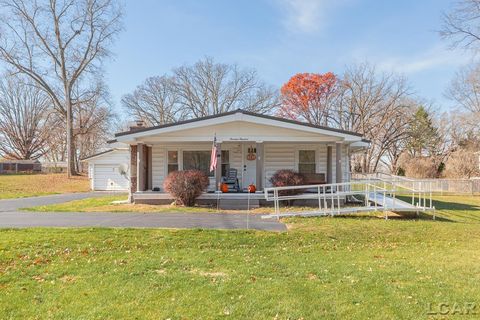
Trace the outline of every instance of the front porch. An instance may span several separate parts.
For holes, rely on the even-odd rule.
[[[331,183],[349,180],[349,148],[346,144],[325,142],[309,143],[301,143],[245,141],[237,142],[223,140],[217,143],[217,169],[213,172],[209,172],[211,151],[212,146],[211,142],[184,142],[178,143],[166,142],[162,144],[146,144],[140,143],[131,146],[131,200],[137,203],[166,203],[172,199],[164,190],[163,183],[166,177],[171,171],[195,169],[205,172],[209,177],[210,183],[206,193],[200,197],[199,202],[217,199],[220,186],[229,172],[234,171],[238,182],[238,190],[230,189],[230,192],[221,194],[221,199],[232,200],[248,199],[247,189],[249,185],[255,185],[257,192],[250,195],[250,200],[262,200],[264,187],[271,187],[270,179],[277,170],[288,169],[300,172],[316,184],[323,183]]]
[[[365,145],[361,136],[355,133],[329,128],[316,126],[269,116],[251,113],[241,110],[237,110],[228,113],[149,128],[133,128],[129,131],[115,135],[117,140],[130,145],[130,200],[157,203],[170,200],[163,187],[166,176],[173,171],[194,169],[202,171],[209,176],[210,183],[207,192],[198,201],[206,201],[216,197],[221,183],[227,175],[231,178],[233,172],[237,187],[229,189],[235,193],[222,194],[223,198],[230,201],[248,199],[248,195],[241,193],[246,191],[249,185],[254,185],[259,193],[254,195],[254,201],[261,201],[263,189],[271,186],[270,179],[278,170],[285,169],[293,170],[313,178],[308,182],[316,184],[350,181],[350,167],[349,163],[350,153]],[[213,173],[209,171],[213,138],[215,135],[217,143],[217,166]]]

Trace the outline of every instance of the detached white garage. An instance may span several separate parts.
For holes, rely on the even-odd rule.
[[[88,175],[90,179],[91,189],[95,191],[129,191],[129,182],[128,178],[130,174],[129,169],[130,158],[129,149],[125,148],[116,148],[102,152],[84,159],[82,161],[88,162]]]

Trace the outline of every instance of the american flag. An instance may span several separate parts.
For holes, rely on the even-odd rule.
[[[214,171],[216,169],[217,165],[217,146],[216,135],[214,135],[214,137],[211,154],[210,167],[210,172]]]

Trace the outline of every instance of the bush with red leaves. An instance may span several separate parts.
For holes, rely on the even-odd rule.
[[[282,169],[275,172],[273,176],[269,179],[273,187],[296,186],[301,185],[306,185],[306,180],[305,176],[295,171],[286,169]],[[278,194],[283,196],[294,195],[303,192],[302,190],[282,190]]]
[[[207,175],[201,171],[197,170],[187,170],[183,171],[175,171],[170,173],[164,181],[164,189],[172,195],[177,205],[190,206],[194,206],[196,200],[207,188],[209,184],[209,179]]]

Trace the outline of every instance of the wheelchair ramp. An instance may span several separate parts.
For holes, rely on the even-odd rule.
[[[423,210],[423,208],[419,208],[411,204],[393,197],[389,196],[385,196],[384,194],[375,192],[371,192],[367,195],[369,195],[369,201],[378,206],[381,206],[382,211],[386,210],[391,211],[414,211],[412,212]],[[372,207],[369,208],[372,209]]]
[[[416,206],[392,196],[387,196],[383,193],[373,192],[368,192],[368,205],[345,207],[335,206],[335,201],[333,206],[327,206],[322,208],[314,209],[311,211],[303,211],[276,213],[262,216],[263,219],[286,217],[296,217],[331,216],[351,214],[366,212],[385,212],[389,211],[398,213],[407,212],[414,212],[436,210],[432,207],[424,207]]]
[[[266,201],[272,201],[274,205],[274,213],[262,216],[262,218],[274,218],[298,216],[330,216],[352,214],[362,212],[385,212],[385,218],[388,219],[388,212],[397,212],[395,213],[408,212],[433,211],[433,217],[435,220],[435,208],[432,204],[432,194],[431,190],[420,185],[421,188],[408,188],[404,186],[399,186],[391,181],[378,179],[373,181],[369,180],[365,181],[353,181],[338,183],[315,185],[273,187],[265,188],[264,191]],[[293,201],[302,199],[318,199],[318,206],[310,210],[294,212],[281,212],[281,207],[280,205],[282,201]],[[360,199],[359,205],[349,205],[346,200],[350,198]],[[410,198],[409,202],[399,199],[399,195],[402,199]]]

